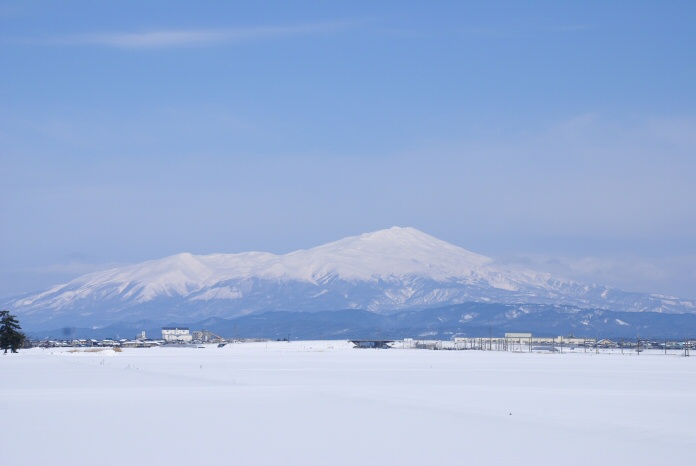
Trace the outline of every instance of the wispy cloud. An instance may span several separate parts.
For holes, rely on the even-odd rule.
[[[594,256],[576,257],[569,257],[529,254],[512,255],[496,260],[498,265],[515,269],[525,269],[542,271],[581,282],[612,286],[627,291],[676,295],[682,298],[693,298],[692,284],[696,276],[696,256],[687,254],[676,257],[650,258],[628,257],[598,257]]]
[[[48,275],[59,275],[63,279],[69,279],[89,273],[98,272],[126,265],[126,264],[118,262],[111,262],[98,264],[94,263],[83,262],[77,260],[63,263],[55,263],[34,268],[33,271],[39,274]]]
[[[154,30],[134,32],[98,32],[57,36],[38,42],[53,45],[90,45],[129,49],[146,49],[188,46],[207,46],[233,44],[255,41],[278,39],[293,37],[333,34],[357,27],[361,23],[357,21],[337,21],[331,22],[278,26],[266,26],[214,29],[204,29]]]

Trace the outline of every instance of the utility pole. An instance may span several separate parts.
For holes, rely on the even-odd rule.
[[[689,357],[690,356],[690,352],[691,344],[692,344],[690,339],[685,339],[684,342],[684,355],[685,357]]]

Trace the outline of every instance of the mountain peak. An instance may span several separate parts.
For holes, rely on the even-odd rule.
[[[397,244],[406,247],[420,247],[425,244],[444,246],[452,246],[447,243],[412,227],[401,227],[395,226],[390,228],[362,234],[356,237],[358,240],[375,242],[378,244]]]
[[[394,227],[346,238],[304,251],[297,251],[282,257],[301,257],[304,263],[315,264],[317,268],[312,275],[333,273],[345,279],[365,280],[370,278],[415,275],[422,275],[441,280],[459,276],[470,276],[476,270],[490,263],[492,259],[460,248],[410,227]]]
[[[396,239],[402,238],[406,239],[429,238],[434,238],[413,227],[407,227],[393,226],[393,227],[372,232],[365,233],[359,236],[361,237],[372,238],[383,238],[381,237]]]

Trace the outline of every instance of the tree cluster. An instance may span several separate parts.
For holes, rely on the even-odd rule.
[[[17,353],[17,351],[22,345],[26,337],[21,331],[20,333],[21,328],[16,318],[6,310],[2,310],[0,313],[0,348],[3,349],[6,355],[8,349],[10,349],[12,353]]]

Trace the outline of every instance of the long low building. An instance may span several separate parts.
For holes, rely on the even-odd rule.
[[[495,346],[506,346],[512,344],[519,345],[546,344],[586,346],[591,346],[595,344],[595,338],[580,338],[571,336],[543,337],[536,337],[531,333],[514,333],[510,332],[505,334],[504,338],[496,337],[458,337],[454,338],[454,343],[460,345],[478,346],[485,345],[490,347]]]

